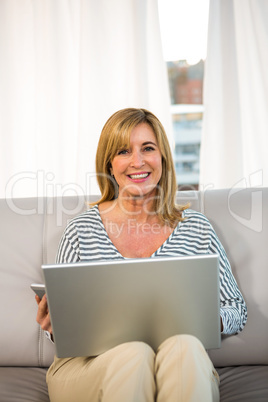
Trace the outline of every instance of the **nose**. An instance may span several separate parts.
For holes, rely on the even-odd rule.
[[[142,153],[138,151],[133,151],[131,161],[131,166],[135,168],[139,168],[145,164]]]

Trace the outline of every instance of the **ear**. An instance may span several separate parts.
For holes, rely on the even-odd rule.
[[[111,176],[115,176],[113,174],[113,170],[111,166],[110,171]]]

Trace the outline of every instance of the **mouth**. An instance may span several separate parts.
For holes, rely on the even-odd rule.
[[[149,173],[140,173],[136,174],[132,174],[127,176],[129,177],[133,180],[147,179],[146,178],[151,174]]]

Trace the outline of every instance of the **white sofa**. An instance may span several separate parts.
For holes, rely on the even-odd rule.
[[[76,196],[61,198],[0,199],[1,228],[0,255],[0,296],[1,316],[0,347],[0,402],[27,402],[31,401],[42,402],[49,401],[45,379],[46,371],[53,358],[54,346],[45,337],[35,320],[37,308],[30,285],[33,282],[42,282],[41,264],[54,262],[59,240],[67,221],[87,208],[86,201],[96,200],[96,196],[89,198]],[[191,202],[193,209],[200,210],[209,218],[225,248],[237,280],[248,306],[248,322],[243,332],[235,336],[223,337],[222,348],[209,353],[220,375],[221,381],[220,389],[222,402],[240,401],[245,402],[268,401],[268,294],[267,290],[268,272],[268,188],[250,189],[211,190],[204,192],[179,192],[178,197],[180,203]]]

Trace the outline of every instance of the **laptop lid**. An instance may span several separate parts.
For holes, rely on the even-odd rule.
[[[125,342],[134,341],[142,341],[147,343],[156,351],[159,345],[168,337],[178,334],[192,334],[199,338],[206,349],[220,347],[219,280],[219,264],[217,255],[199,255],[197,256],[133,259],[66,264],[42,265],[43,270],[57,356],[61,357],[92,356],[100,354],[115,346]]]

